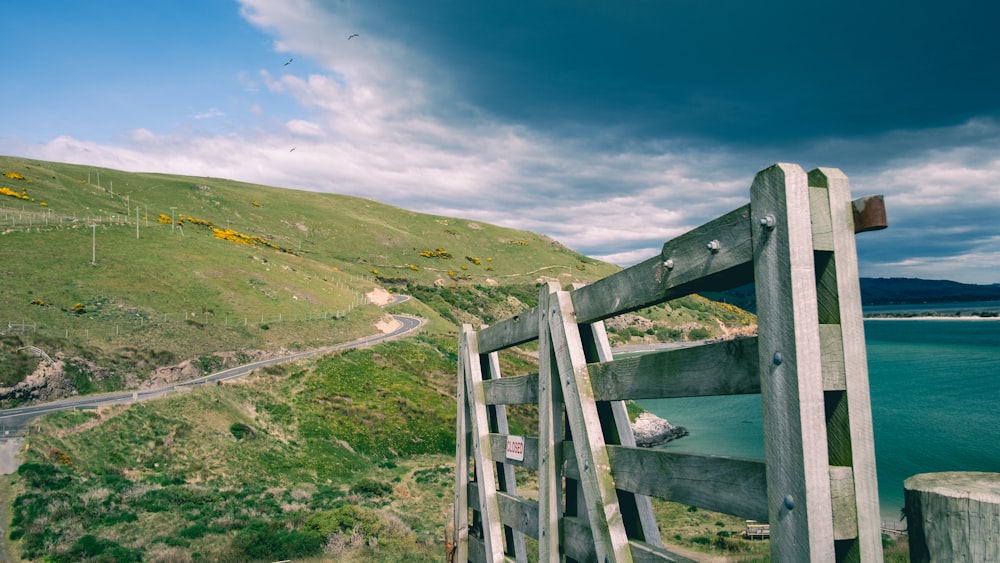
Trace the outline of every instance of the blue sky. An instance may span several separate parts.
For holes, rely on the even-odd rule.
[[[584,254],[625,266],[656,254],[663,242],[747,202],[754,173],[776,162],[840,168],[850,177],[853,194],[885,194],[890,229],[857,236],[861,274],[868,277],[917,277],[979,283],[1000,283],[1000,32],[1000,4],[984,0],[809,3],[684,0],[470,2],[466,0],[142,0],[4,2],[0,49],[4,79],[0,92],[0,154],[144,171],[223,177],[284,187],[357,195],[422,212],[460,217],[543,233]]]

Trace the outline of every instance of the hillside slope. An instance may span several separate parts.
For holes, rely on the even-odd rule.
[[[42,364],[23,350],[29,345],[68,363],[68,385],[84,393],[137,385],[157,369],[188,361],[205,370],[223,366],[228,357],[281,350],[317,347],[371,333],[382,312],[365,297],[376,288],[398,289],[408,284],[442,286],[465,284],[497,285],[554,279],[564,283],[587,283],[619,268],[584,257],[543,236],[471,221],[417,213],[359,198],[276,188],[220,179],[129,172],[0,156],[0,276],[5,290],[0,310],[0,388],[15,386]]]

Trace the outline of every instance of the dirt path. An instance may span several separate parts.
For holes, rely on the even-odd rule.
[[[13,492],[10,478],[5,475],[0,475],[0,563],[12,563],[21,559],[10,555],[11,549],[10,543],[8,540],[10,516],[9,511],[13,501]]]
[[[20,559],[10,555],[10,544],[8,540],[10,516],[9,512],[14,499],[12,489],[10,474],[15,473],[19,464],[16,458],[24,443],[24,438],[6,438],[0,440],[0,563],[11,563]]]
[[[23,438],[4,438],[0,440],[0,475],[8,475],[14,473],[20,464],[16,459],[16,456],[23,446],[24,441]]]

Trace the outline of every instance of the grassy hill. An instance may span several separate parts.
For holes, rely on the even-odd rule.
[[[3,329],[0,387],[16,385],[33,363],[9,352],[31,344],[54,356],[59,353],[87,360],[78,363],[80,372],[103,366],[95,391],[143,380],[155,368],[193,358],[212,365],[215,352],[309,348],[369,334],[381,312],[364,298],[375,287],[394,289],[410,284],[438,285],[531,283],[545,276],[568,283],[592,281],[616,270],[615,266],[589,259],[539,235],[459,219],[421,214],[359,198],[290,190],[220,179],[134,173],[0,156],[0,272],[5,294],[0,304],[0,325]]]
[[[580,255],[540,235],[457,219],[420,214],[362,199],[253,185],[228,180],[134,173],[0,157],[0,183],[15,195],[0,195],[0,272],[5,290],[0,306],[0,363],[5,386],[19,385],[43,364],[21,348],[35,345],[65,364],[67,392],[90,392],[141,385],[157,370],[186,360],[202,372],[260,351],[315,347],[370,334],[385,311],[364,297],[377,289],[407,293],[414,298],[392,309],[429,319],[419,336],[261,370],[246,378],[154,401],[93,411],[56,413],[33,423],[17,475],[0,481],[8,518],[7,555],[54,561],[370,561],[440,561],[452,499],[457,325],[491,323],[535,305],[539,280],[586,284],[618,269]],[[751,328],[753,317],[733,308],[693,296],[608,321],[614,343],[716,337]],[[735,535],[743,526],[739,519],[657,504],[675,543],[716,552],[750,549],[738,540],[705,544],[705,530]],[[500,355],[505,375],[537,371],[530,349]],[[537,413],[526,407],[511,410],[512,431],[532,433]],[[30,399],[8,395],[4,407]]]

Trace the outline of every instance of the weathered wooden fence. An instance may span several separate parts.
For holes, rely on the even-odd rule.
[[[592,284],[567,292],[553,284],[541,288],[538,307],[478,331],[466,324],[460,333],[454,561],[527,561],[525,536],[537,541],[539,561],[593,561],[610,563],[673,560],[662,545],[649,496],[660,498],[769,523],[774,561],[882,561],[882,553],[867,369],[854,233],[886,227],[881,195],[851,201],[847,177],[837,169],[818,169],[808,173],[795,164],[777,164],[758,173],[750,189],[750,203],[664,244],[661,254]],[[636,448],[624,400],[760,393],[763,407],[765,459],[760,461]],[[732,288],[756,281],[758,336],[614,360],[602,320],[697,292]],[[498,351],[536,340],[539,346],[539,371],[535,374],[501,378]],[[536,435],[510,436],[505,405],[537,404],[540,419]],[[516,471],[537,472],[537,500],[517,494]]]

